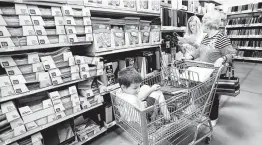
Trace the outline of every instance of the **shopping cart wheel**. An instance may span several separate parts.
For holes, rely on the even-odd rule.
[[[206,137],[205,142],[206,144],[210,144],[211,140],[211,137]]]

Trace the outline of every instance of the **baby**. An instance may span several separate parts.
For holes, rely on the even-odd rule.
[[[122,70],[118,73],[118,79],[121,89],[117,90],[116,96],[127,102],[132,105],[136,108],[142,111],[146,108],[154,105],[155,103],[160,104],[160,110],[164,117],[164,119],[169,120],[171,119],[170,114],[170,113],[167,108],[166,102],[164,96],[160,90],[159,92],[160,86],[155,84],[151,87],[144,84],[141,88],[140,86],[142,82],[142,78],[140,74],[134,69],[136,68],[129,67]]]

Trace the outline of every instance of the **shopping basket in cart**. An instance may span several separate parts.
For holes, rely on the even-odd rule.
[[[164,67],[152,77],[146,79],[142,82],[147,85],[160,84],[162,87],[165,95],[166,103],[168,110],[171,115],[171,120],[165,120],[162,113],[159,111],[163,104],[156,104],[141,111],[118,97],[117,98],[116,92],[112,92],[111,96],[115,118],[118,126],[119,126],[129,134],[131,138],[135,140],[138,144],[149,145],[179,144],[182,144],[182,141],[190,137],[189,135],[185,135],[184,132],[189,128],[196,128],[192,131],[193,137],[189,144],[195,144],[206,138],[210,140],[213,129],[209,117],[215,92],[215,88],[217,87],[217,80],[221,72],[221,68],[214,68],[212,64],[193,61],[184,61],[170,66]],[[202,68],[208,70],[212,70],[209,76],[204,80],[200,78],[200,72],[195,72],[193,68]],[[204,136],[199,139],[197,137],[199,132],[202,127],[207,127],[209,131]]]

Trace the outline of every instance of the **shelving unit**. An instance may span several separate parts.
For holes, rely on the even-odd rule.
[[[147,45],[135,47],[129,47],[131,46],[127,47],[124,47],[120,49],[117,49],[112,51],[98,52],[94,53],[90,52],[89,55],[92,56],[97,56],[95,57],[99,56],[103,56],[113,54],[125,52],[139,50],[147,49],[157,47],[159,47],[160,43],[152,45]]]
[[[238,52],[237,54],[240,55],[235,57],[235,60],[243,61],[247,61],[262,62],[261,54],[262,50],[262,35],[259,35],[262,28],[262,23],[259,17],[261,16],[262,12],[260,9],[255,8],[255,3],[251,4],[247,4],[245,7],[241,6],[234,6],[228,9],[230,11],[227,15],[228,22],[226,27],[227,33],[228,31],[228,36],[231,40],[233,45],[235,45]],[[248,35],[242,35],[244,34],[250,34]],[[236,12],[231,12],[231,11],[235,11]],[[246,57],[246,56],[250,56],[251,57]],[[233,35],[230,34],[235,34]]]
[[[32,130],[28,131],[25,133],[21,135],[5,141],[5,143],[0,143],[0,145],[7,145],[14,142],[18,140],[26,137],[43,130],[60,123],[66,120],[70,119],[74,117],[82,114],[86,112],[96,108],[102,105],[102,103],[101,103],[87,109],[84,109],[76,113],[65,117],[54,121],[45,125],[38,127]]]
[[[95,40],[94,33],[93,29],[91,33],[92,37],[92,41],[87,41],[87,35],[85,41],[86,42],[75,43],[71,41],[69,35],[71,34],[66,28],[66,26],[72,26],[74,27],[79,25],[79,23],[75,25],[66,21],[68,17],[73,17],[74,20],[75,16],[70,14],[68,15],[65,9],[68,6],[73,9],[77,9],[88,8],[87,13],[90,11],[89,15],[84,17],[90,17],[90,23],[85,25],[84,20],[83,21],[83,26],[91,26],[92,17],[115,18],[120,19],[124,17],[139,17],[143,20],[149,21],[154,19],[160,17],[160,13],[155,12],[151,10],[150,12],[145,12],[134,10],[119,9],[110,7],[75,5],[65,3],[42,1],[36,1],[10,0],[0,0],[0,2],[7,2],[11,5],[14,4],[25,4],[27,9],[27,5],[35,6],[44,8],[57,7],[62,13],[60,17],[63,17],[63,20],[68,24],[60,25],[65,28],[68,41],[71,42],[64,44],[65,43],[38,45],[27,46],[15,45],[20,47],[10,47],[0,48],[0,55],[10,56],[14,55],[18,55],[19,53],[24,51],[29,53],[41,51],[42,54],[46,53],[51,55],[54,48],[54,50],[61,47],[72,47],[71,51],[75,50],[78,54],[78,55],[82,56],[80,50],[83,48],[87,49],[83,51],[87,56],[99,57],[100,61],[100,57],[107,56],[113,54],[120,54],[124,52],[135,51],[150,50],[159,50],[153,48],[157,48],[161,45],[160,41],[150,38],[149,42],[146,44],[133,45],[115,49],[108,51],[98,52],[89,53],[89,52],[94,44],[93,40]],[[23,126],[26,127],[24,134],[14,136],[10,139],[6,140],[2,143],[0,145],[7,145],[21,140],[34,134],[42,131],[66,121],[70,120],[87,112],[97,108],[104,105],[104,103],[100,103],[94,106],[83,110],[86,106],[77,105],[82,108],[82,110],[72,114],[59,119],[58,120],[56,116],[56,120],[50,123],[44,125],[40,125],[39,126],[37,122],[38,127],[30,130],[26,126],[26,124],[35,122],[36,120],[32,122],[23,122],[24,117],[20,117],[24,124]],[[19,105],[17,100],[22,99],[28,99],[25,97],[29,96],[31,97],[41,92],[52,92],[66,87],[71,85],[75,85],[88,79],[88,78],[85,79],[81,79],[61,84],[30,91],[22,94],[18,94],[0,98],[0,103],[4,103],[13,101],[15,105],[16,110],[18,111],[19,107],[24,107]],[[112,122],[112,123],[104,125],[99,132],[95,134],[91,137],[84,141],[75,143],[74,145],[80,145],[85,144],[94,138],[105,132],[116,124],[116,122]],[[105,95],[113,91],[113,89],[109,90],[110,86],[105,91],[98,94],[94,92],[97,96],[93,97],[101,96]],[[159,27],[152,26],[148,24],[149,27],[154,30],[154,36],[157,30],[160,33]],[[54,17],[58,14],[53,15],[53,11],[51,10],[52,14],[48,17],[44,17],[47,18]],[[30,12],[27,14],[30,18],[35,15]],[[45,96],[48,100],[53,101],[50,96]],[[57,115],[56,109],[53,115]],[[45,69],[44,72],[48,72],[48,69]],[[14,131],[12,127],[9,131]],[[81,49],[77,47],[75,46],[81,46]],[[38,39],[38,34],[35,34]],[[94,65],[93,60],[91,65]],[[77,64],[80,68],[80,64],[76,63]],[[85,15],[84,11],[82,15]],[[32,25],[33,28],[36,25]],[[69,109],[75,109],[74,107]],[[78,18],[80,16],[76,16]],[[41,63],[43,62],[41,59]],[[139,34],[140,36],[140,29]],[[72,74],[72,68],[71,71]]]

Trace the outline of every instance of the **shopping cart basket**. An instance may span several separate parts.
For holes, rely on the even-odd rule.
[[[183,132],[190,127],[194,127],[195,129],[193,133],[193,141],[189,144],[195,144],[206,138],[210,141],[212,130],[212,126],[208,116],[211,110],[213,98],[215,93],[216,83],[220,74],[221,68],[216,68],[211,64],[193,61],[184,61],[164,68],[153,76],[144,80],[143,83],[148,85],[159,84],[164,88],[165,94],[166,103],[162,104],[156,104],[153,106],[149,107],[142,111],[134,107],[117,96],[116,92],[112,92],[111,96],[115,118],[118,126],[119,126],[129,134],[131,138],[135,140],[138,144],[149,145],[180,144],[182,143],[177,139],[183,139],[190,138],[183,133]],[[212,71],[209,77],[204,81],[200,81],[200,74],[189,69],[193,67],[202,68],[206,68]],[[171,116],[171,120],[166,120],[164,117],[163,112],[159,111],[163,105],[166,105]],[[197,140],[197,136],[202,126],[208,127],[209,131],[204,136]]]

